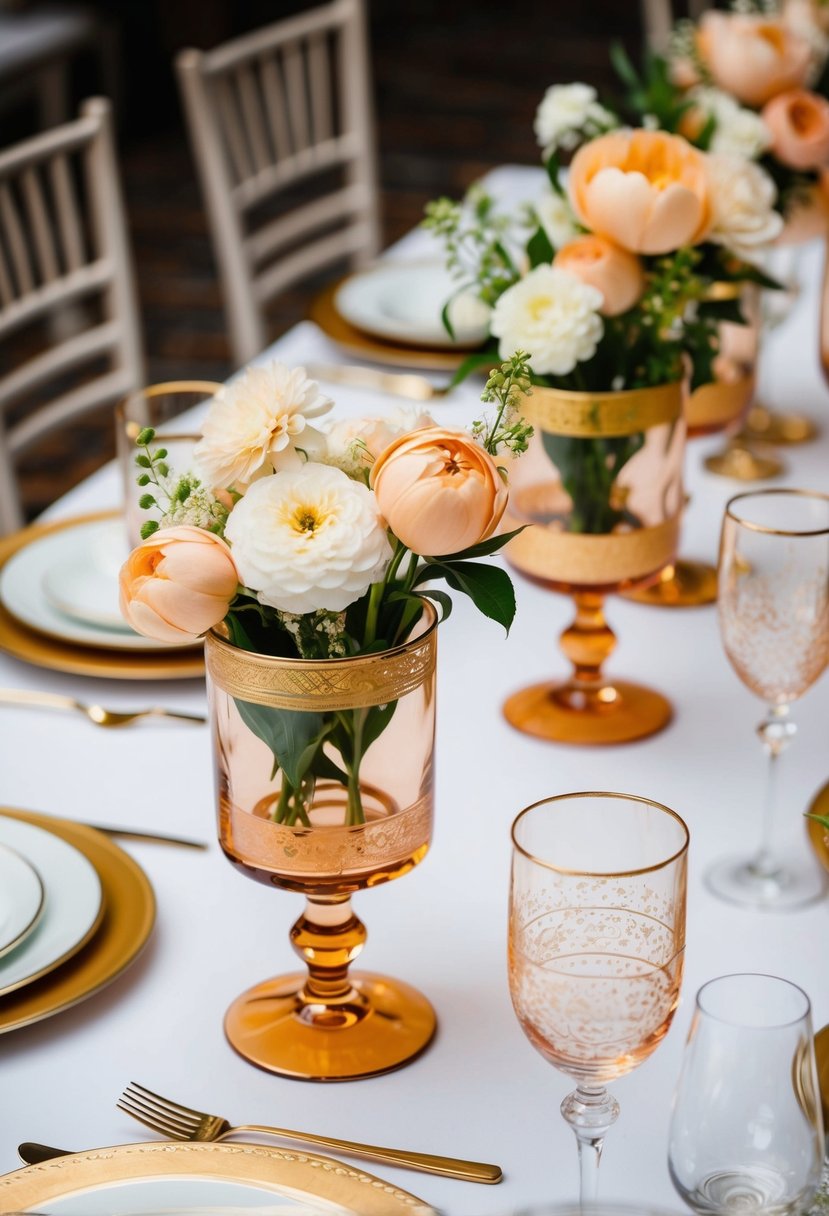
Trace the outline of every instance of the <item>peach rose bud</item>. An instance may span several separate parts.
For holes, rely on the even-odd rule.
[[[812,63],[812,49],[808,40],[782,21],[756,14],[739,14],[709,10],[702,17],[699,28],[698,49],[717,86],[749,106],[760,106],[779,93],[803,85],[810,74]]]
[[[121,570],[119,578],[121,612],[130,625],[139,633],[161,642],[183,644],[195,641],[225,617],[240,580],[227,542],[207,531],[193,526],[184,525],[159,530],[133,550]]]
[[[706,157],[682,137],[659,131],[631,130],[610,132],[580,147],[571,162],[568,182],[571,201],[578,218],[593,232],[634,253],[663,254],[702,240],[711,222],[711,212]]]
[[[633,307],[642,296],[645,284],[643,268],[638,257],[600,236],[584,235],[576,238],[564,245],[556,254],[553,260],[553,266],[568,271],[588,285],[596,288],[603,296],[603,304],[599,312],[606,316],[615,316]]]
[[[465,433],[436,426],[419,430],[397,440],[382,452],[372,468],[370,479],[380,512],[396,537],[414,553],[427,556],[444,556],[462,551],[486,539],[493,534],[504,512],[508,497],[506,486],[491,456]]]
[[[762,117],[772,135],[772,153],[784,164],[794,169],[805,170],[821,168],[829,162],[829,102],[818,95],[803,89],[796,89],[781,94],[771,100],[762,110]]]

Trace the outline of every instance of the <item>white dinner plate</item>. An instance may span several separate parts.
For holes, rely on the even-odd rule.
[[[13,849],[5,845],[0,845],[0,958],[17,948],[36,927],[44,908],[44,888],[38,872],[27,859]]]
[[[31,824],[0,815],[0,843],[13,849],[31,862],[40,875],[45,892],[44,909],[38,924],[17,949],[0,959],[0,996],[23,986],[46,974],[77,952],[91,937],[100,923],[103,912],[101,881],[95,868],[79,850],[52,833]]]
[[[48,636],[89,646],[120,650],[167,650],[169,646],[138,634],[128,627],[118,612],[118,565],[115,558],[117,540],[112,529],[124,529],[120,519],[89,520],[37,537],[11,556],[0,572],[0,600],[9,613],[23,624]],[[99,596],[99,618],[97,622],[82,617],[93,605]],[[122,531],[122,553],[126,559],[127,545]],[[63,610],[59,609],[55,597],[63,600]]]
[[[334,301],[337,311],[351,324],[373,335],[400,342],[437,348],[473,347],[481,344],[487,337],[490,309],[469,291],[458,294],[458,284],[441,260],[413,262],[386,262],[348,277],[338,288]],[[440,312],[450,298],[449,314],[456,336],[453,342],[443,325]]]
[[[154,1143],[125,1145],[75,1153],[0,1177],[0,1211],[34,1211],[45,1216],[162,1216],[200,1216],[249,1212],[269,1216],[438,1216],[431,1208],[413,1195],[353,1165],[302,1151],[248,1144]]]

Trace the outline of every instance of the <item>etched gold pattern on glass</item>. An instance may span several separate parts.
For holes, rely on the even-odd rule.
[[[681,416],[683,407],[682,384],[677,383],[617,392],[587,393],[535,386],[522,404],[522,412],[529,424],[553,434],[581,437],[617,436],[633,434],[661,424],[673,422]]]
[[[205,661],[213,682],[231,696],[250,703],[272,706],[276,708],[322,712],[367,707],[387,704],[422,686],[435,670],[437,642],[436,630],[433,624],[423,636],[396,649],[342,660],[314,660],[282,659],[238,649],[214,633],[205,636]]]
[[[571,533],[548,526],[528,527],[510,542],[509,557],[512,564],[524,573],[545,581],[580,586],[596,586],[599,580],[609,585],[647,577],[666,565],[676,553],[681,520],[679,514],[655,526],[604,534]]]

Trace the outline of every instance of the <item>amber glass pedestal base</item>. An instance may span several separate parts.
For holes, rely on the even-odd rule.
[[[349,991],[335,1003],[323,1003],[307,990],[307,975],[298,973],[266,981],[241,994],[227,1012],[224,1031],[233,1048],[249,1061],[266,1070],[291,1078],[325,1081],[350,1080],[373,1076],[397,1069],[412,1060],[429,1044],[436,1030],[436,1015],[430,1003],[413,986],[379,975],[358,972],[349,977]]]
[[[820,433],[815,423],[805,415],[777,413],[761,405],[756,405],[749,410],[744,427],[744,433],[749,440],[758,440],[773,444],[794,445],[812,442]]]
[[[573,665],[573,676],[568,680],[537,684],[513,694],[505,703],[503,711],[508,722],[520,731],[549,741],[585,745],[610,745],[628,742],[654,734],[665,727],[672,717],[672,705],[662,694],[632,682],[608,680],[602,673],[602,665],[615,647],[616,639],[603,614],[604,595],[577,591],[574,595],[576,614],[574,621],[561,635],[561,648]]]
[[[290,931],[293,949],[306,962],[307,972],[270,979],[248,990],[235,1000],[225,1016],[225,1034],[237,1053],[265,1070],[296,1079],[326,1081],[351,1080],[378,1075],[402,1067],[423,1051],[436,1031],[436,1014],[422,993],[400,981],[365,972],[350,973],[349,966],[366,942],[366,929],[353,912],[348,896],[308,896],[305,911]]]
[[[658,581],[648,586],[623,593],[625,598],[640,603],[662,607],[697,607],[715,602],[717,597],[717,572],[715,567],[707,563],[680,559],[662,571]]]
[[[761,454],[757,452],[740,437],[735,437],[723,451],[709,456],[704,461],[705,467],[709,472],[736,480],[749,482],[768,479],[780,474],[784,467],[782,462],[768,451]]]

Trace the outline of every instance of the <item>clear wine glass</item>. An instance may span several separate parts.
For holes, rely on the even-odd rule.
[[[797,730],[789,716],[791,704],[815,682],[829,662],[829,495],[797,489],[776,489],[737,494],[726,506],[720,545],[718,606],[721,634],[727,656],[742,682],[768,705],[768,713],[756,730],[770,759],[760,846],[751,858],[720,861],[707,875],[707,884],[720,897],[739,904],[771,909],[800,907],[820,897],[825,889],[825,876],[820,868],[808,862],[787,866],[778,858],[776,801],[780,757]]]
[[[787,1216],[806,1212],[820,1182],[823,1153],[823,1132],[809,1000],[804,990],[785,980],[767,975],[747,974],[725,976],[706,983],[699,991],[674,1106],[669,1138],[669,1170],[678,1193],[695,1212],[709,1214],[754,1213],[758,1216]]]
[[[582,1204],[596,1201],[599,1163],[605,1134],[620,1113],[617,1101],[607,1092],[606,1083],[630,1072],[656,1049],[670,1026],[680,990],[684,954],[688,828],[675,811],[647,799],[626,794],[584,792],[548,798],[523,810],[512,825],[513,852],[509,926],[509,978],[512,1001],[519,1021],[531,1044],[555,1067],[576,1080],[577,1087],[562,1103],[561,1112],[575,1133],[579,1150]]]

